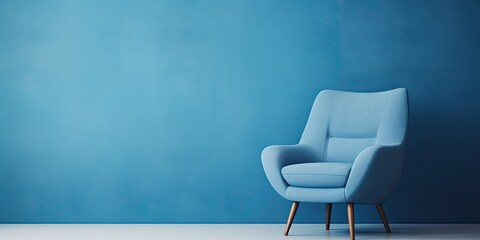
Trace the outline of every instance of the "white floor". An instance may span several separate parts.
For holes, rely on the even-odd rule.
[[[323,224],[294,224],[288,237],[282,236],[284,224],[0,224],[0,240],[32,240],[39,239],[52,240],[63,239],[74,240],[79,239],[98,240],[125,240],[176,239],[180,240],[193,239],[240,239],[244,240],[257,239],[267,240],[271,239],[296,240],[302,240],[313,239],[317,240],[330,239],[349,239],[348,224],[331,224],[331,231],[326,231]],[[391,224],[392,234],[386,234],[381,224],[356,224],[356,239],[416,239],[420,240],[427,239],[480,239],[480,224]]]

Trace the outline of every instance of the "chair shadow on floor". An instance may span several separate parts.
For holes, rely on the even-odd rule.
[[[382,224],[359,224],[356,228],[356,235],[357,239],[457,239],[461,240],[472,239],[480,239],[480,228],[478,224],[391,224],[392,233],[386,234]],[[348,240],[349,232],[348,224],[332,224],[329,231],[325,230],[325,225],[321,224],[314,226],[305,226],[300,229],[292,231],[288,236],[295,237],[324,237],[320,239],[338,239],[343,236]]]

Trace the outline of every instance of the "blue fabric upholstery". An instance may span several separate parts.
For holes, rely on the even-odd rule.
[[[286,199],[291,201],[304,202],[312,202],[335,203],[346,203],[345,194],[345,188],[311,188],[297,187],[289,186],[286,191]]]
[[[359,93],[325,90],[319,93],[314,103],[304,131],[298,144],[294,145],[271,146],[264,149],[262,153],[262,163],[268,179],[275,190],[283,197],[289,200],[302,202],[351,203],[383,203],[393,190],[399,178],[403,162],[408,118],[408,101],[406,88],[400,88],[388,91],[371,93]],[[324,165],[325,163],[353,165],[348,170]],[[332,176],[339,172],[347,178],[342,180]],[[305,178],[301,179],[301,173],[305,174]]]
[[[281,172],[286,182],[291,186],[317,188],[344,188],[352,165],[353,164],[347,163],[321,162],[317,162],[315,163],[306,163],[289,165],[282,168]]]

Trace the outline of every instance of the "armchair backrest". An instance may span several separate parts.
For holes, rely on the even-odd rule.
[[[313,149],[318,161],[341,162],[353,162],[359,153],[366,148],[373,145],[404,145],[404,141],[406,134],[408,118],[408,107],[407,92],[405,88],[399,88],[388,91],[369,93],[361,93],[326,90],[320,92],[317,97],[312,108],[308,121],[300,141],[300,144],[308,145]]]

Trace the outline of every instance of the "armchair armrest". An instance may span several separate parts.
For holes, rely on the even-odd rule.
[[[345,189],[345,195],[347,202],[364,203],[383,203],[388,197],[393,190],[400,176],[403,163],[404,149],[404,145],[391,145],[387,146],[375,145],[365,149],[358,155],[353,164]]]
[[[296,145],[278,145],[270,146],[264,149],[261,156],[263,168],[269,181],[273,187],[282,197],[286,198],[286,190],[288,186],[281,174],[281,169],[285,166],[293,164],[306,162],[310,162],[314,161],[315,157],[311,150],[307,146],[298,144]]]

